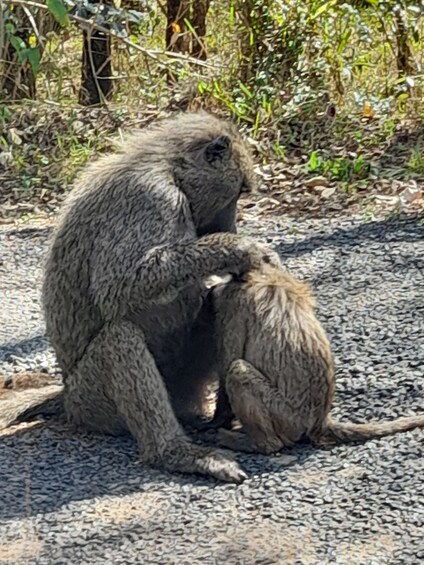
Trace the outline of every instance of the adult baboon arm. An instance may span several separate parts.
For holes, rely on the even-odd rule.
[[[131,249],[115,251],[113,260],[99,262],[94,268],[92,287],[97,304],[107,317],[120,313],[127,308],[174,297],[182,289],[202,281],[213,273],[218,275],[229,273],[238,275],[259,267],[265,262],[279,262],[276,255],[267,248],[248,238],[226,233],[219,233],[205,236],[192,242],[154,248],[142,256],[135,257],[137,246],[133,245]]]

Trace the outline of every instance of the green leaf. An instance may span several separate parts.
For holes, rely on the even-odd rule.
[[[10,34],[14,34],[16,30],[15,26],[11,22],[7,22],[5,25],[5,31]]]
[[[187,28],[190,32],[194,34],[195,32],[195,31],[191,23],[188,19],[184,18],[184,22]]]
[[[12,113],[10,109],[4,104],[0,104],[0,116],[6,120],[6,121],[10,119],[12,115]]]
[[[22,62],[28,60],[31,65],[33,72],[35,76],[38,74],[39,66],[40,61],[41,57],[39,49],[36,47],[24,49],[19,53],[19,61]]]
[[[309,165],[309,169],[311,172],[315,171],[318,167],[319,159],[316,151],[313,151],[311,154]]]
[[[310,20],[314,20],[322,14],[337,4],[337,0],[329,0],[331,1],[324,2],[313,14]]]
[[[354,162],[354,173],[357,174],[361,172],[363,168],[364,164],[364,158],[363,156],[359,156]]]
[[[68,13],[66,8],[62,1],[63,0],[47,0],[47,6],[49,10],[55,18],[62,26],[66,26],[69,22]]]
[[[243,92],[248,98],[252,98],[253,96],[252,92],[240,81],[239,84],[240,87]]]
[[[409,98],[409,94],[405,92],[402,92],[404,93],[400,93],[397,97],[397,100],[400,101],[405,101]]]
[[[235,21],[235,8],[234,4],[231,4],[230,9],[230,26],[233,26]]]
[[[10,41],[12,45],[16,52],[20,53],[22,50],[26,48],[26,44],[25,43],[20,37],[16,36],[11,36],[10,39]]]

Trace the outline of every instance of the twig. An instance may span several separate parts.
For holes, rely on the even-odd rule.
[[[3,0],[0,0],[0,54],[3,54],[3,50],[5,45],[4,16],[3,9]]]
[[[44,42],[38,29],[37,25],[33,16],[27,5],[22,4],[22,7],[28,19],[39,42],[42,49],[44,49]]]
[[[167,17],[167,10],[160,0],[157,0],[157,3],[164,16]]]
[[[117,39],[129,47],[130,47],[159,62],[166,63],[158,57],[165,55],[177,61],[191,63],[202,67],[217,68],[217,65],[213,65],[204,61],[179,53],[163,50],[149,50],[142,47],[121,36],[115,32],[88,20],[84,18],[68,13],[68,18],[82,25],[92,25],[94,29],[100,31]],[[0,0],[6,4],[11,4],[31,6],[45,10],[49,10],[46,5],[30,0]]]

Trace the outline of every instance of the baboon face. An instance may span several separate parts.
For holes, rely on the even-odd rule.
[[[246,146],[240,137],[229,134],[222,134],[209,139],[196,140],[178,160],[176,166],[176,180],[188,199],[196,228],[199,235],[215,232],[224,231],[235,232],[236,204],[241,194],[250,192],[257,187],[257,177],[253,169],[253,163]]]
[[[197,228],[197,235],[200,237],[204,235],[221,232],[236,233],[236,218],[238,195],[223,209],[218,211],[214,218],[207,224],[205,224]]]

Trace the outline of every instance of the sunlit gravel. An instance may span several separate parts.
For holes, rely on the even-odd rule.
[[[51,422],[33,426],[23,425],[0,435],[0,563],[17,564],[240,564],[292,564],[417,565],[424,562],[424,432],[419,430],[360,445],[342,446],[327,450],[301,445],[277,457],[239,456],[251,478],[238,487],[192,476],[172,475],[141,466],[133,439],[90,435],[78,436],[59,424]],[[370,222],[348,217],[326,221],[301,221],[284,218],[255,218],[253,214],[240,224],[240,231],[268,242],[281,253],[286,268],[311,284],[319,301],[318,314],[332,341],[339,374],[333,416],[358,422],[424,413],[424,224],[421,219]],[[44,334],[39,301],[42,267],[51,230],[40,228],[9,229],[0,231],[0,376],[27,370],[55,372],[55,360]],[[213,441],[213,435],[205,434],[203,441]]]

